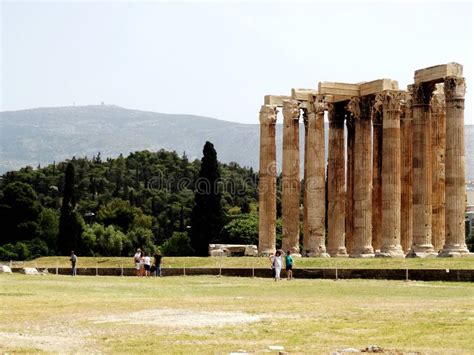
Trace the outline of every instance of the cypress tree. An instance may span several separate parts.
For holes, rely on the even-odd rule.
[[[195,198],[195,202],[191,217],[191,245],[197,256],[208,256],[208,244],[218,239],[221,231],[224,225],[224,216],[221,204],[221,194],[218,188],[218,181],[220,176],[217,159],[217,154],[212,143],[206,142],[204,146],[199,175],[196,185]]]
[[[59,231],[58,242],[58,251],[64,255],[68,255],[72,249],[78,251],[83,228],[80,217],[74,210],[76,205],[75,196],[75,173],[73,164],[70,162],[67,166],[65,173],[64,184],[64,188],[62,204],[60,211]]]

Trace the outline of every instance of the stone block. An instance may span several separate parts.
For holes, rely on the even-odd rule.
[[[298,89],[292,88],[291,93],[291,97],[296,100],[301,101],[310,101],[310,98],[318,94],[318,91],[315,89]]]
[[[463,66],[460,64],[452,62],[450,63],[439,65],[417,70],[415,72],[414,78],[415,84],[426,82],[442,82],[447,77],[462,77],[463,73]]]
[[[345,101],[351,100],[352,96],[342,95],[324,95],[324,101],[327,103],[335,103]]]
[[[382,91],[387,90],[398,90],[398,82],[394,80],[388,79],[380,79],[372,81],[369,82],[361,83],[359,87],[360,91],[360,96],[364,96],[371,95],[382,92]]]
[[[36,268],[26,267],[22,269],[22,273],[24,273],[26,275],[38,275],[40,274]]]
[[[281,107],[283,106],[283,101],[286,100],[291,99],[291,96],[277,95],[265,95],[264,100],[264,104],[267,105],[271,105]]]
[[[318,93],[322,95],[328,95],[345,96],[349,99],[354,96],[360,96],[360,90],[358,84],[341,83],[333,82],[319,82],[318,87]]]
[[[10,267],[6,265],[0,265],[0,273],[12,273],[12,271]]]

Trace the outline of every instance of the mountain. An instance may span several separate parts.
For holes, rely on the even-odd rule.
[[[201,116],[158,113],[127,109],[111,105],[99,105],[32,109],[28,110],[0,112],[0,174],[10,170],[15,170],[27,165],[35,166],[63,160],[73,157],[92,156],[100,152],[102,157],[114,157],[121,153],[125,155],[130,152],[147,149],[153,151],[162,149],[186,153],[189,159],[201,159],[202,149],[206,140],[211,141],[217,150],[219,160],[223,162],[236,162],[244,166],[249,166],[257,170],[259,162],[259,136],[258,109],[255,115],[255,124],[242,124]],[[474,126],[465,126],[466,164],[466,178],[474,181],[474,135]],[[277,126],[277,160],[281,163],[281,151],[282,129],[281,124]],[[300,142],[303,142],[304,128],[300,125]],[[299,149],[303,155],[303,146]]]

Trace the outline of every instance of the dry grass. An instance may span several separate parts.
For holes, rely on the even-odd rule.
[[[269,345],[281,345],[291,353],[326,353],[350,347],[362,349],[372,343],[390,351],[433,353],[469,353],[474,347],[473,320],[474,285],[470,283],[448,283],[432,282],[296,280],[276,283],[268,279],[211,277],[213,276],[151,278],[147,279],[112,277],[29,276],[16,275],[0,275],[0,352],[73,352],[138,353],[142,352],[163,353],[227,353],[240,350],[259,352],[267,350]]]

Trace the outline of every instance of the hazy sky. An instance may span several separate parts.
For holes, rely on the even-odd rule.
[[[135,109],[169,113],[188,113],[247,123],[258,123],[258,113],[265,94],[289,94],[292,87],[316,88],[319,81],[357,82],[385,78],[398,80],[400,89],[411,83],[415,69],[453,61],[463,64],[467,85],[465,123],[474,124],[472,115],[473,61],[472,6],[470,2],[314,2],[130,2],[35,2],[1,1],[1,82],[0,111],[49,106],[62,106],[107,103]]]

